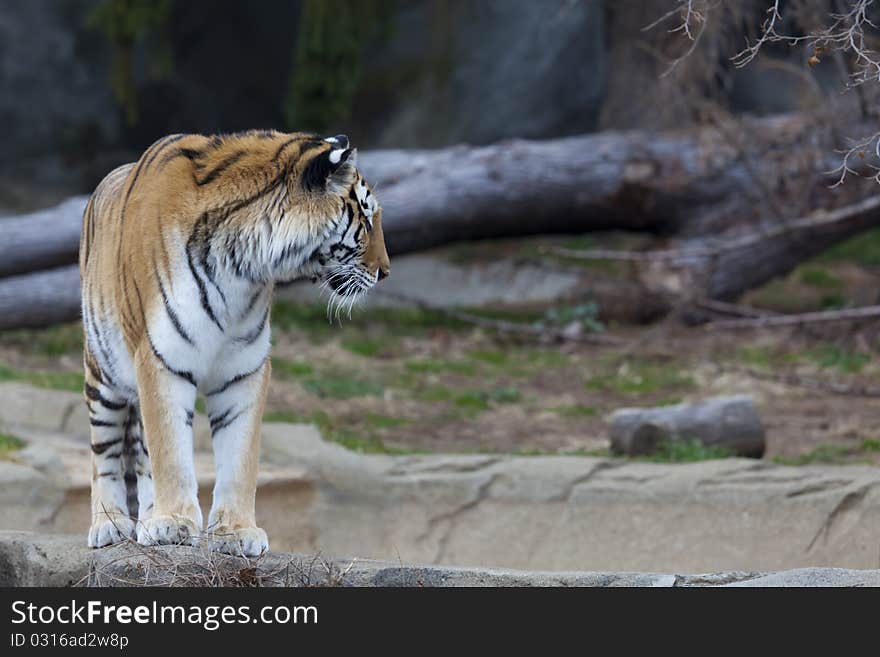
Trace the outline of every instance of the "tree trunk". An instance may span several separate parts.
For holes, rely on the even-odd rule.
[[[605,229],[649,231],[674,236],[684,248],[741,240],[770,231],[775,236],[692,263],[682,284],[698,286],[693,295],[726,300],[789,270],[800,261],[877,222],[880,215],[873,204],[845,221],[773,233],[795,217],[807,216],[809,208],[837,208],[865,197],[867,182],[857,179],[831,191],[825,173],[837,162],[829,126],[805,114],[742,121],[734,126],[703,127],[662,133],[612,132],[544,141],[510,141],[483,147],[460,146],[430,151],[385,150],[363,153],[359,166],[376,190],[384,209],[383,227],[391,256],[457,241],[554,233],[580,233]],[[75,263],[84,197],[77,197],[46,211],[0,220],[0,278]],[[23,280],[3,282],[7,289],[25,291]],[[21,308],[36,301],[21,299]],[[0,325],[15,325],[5,316]],[[70,283],[57,294],[75,289]]]
[[[71,264],[77,261],[83,211],[88,199],[85,195],[68,199],[58,206],[23,215],[0,219],[0,277],[4,277]]]
[[[80,316],[80,283],[78,265],[71,265],[44,271],[0,279],[0,329],[40,327],[73,320]]]

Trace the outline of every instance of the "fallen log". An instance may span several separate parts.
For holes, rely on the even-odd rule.
[[[0,277],[4,277],[71,264],[77,261],[83,211],[88,199],[87,195],[68,199],[54,207],[23,215],[0,219]]]
[[[610,446],[614,453],[635,456],[653,454],[671,443],[683,441],[697,441],[706,446],[720,448],[740,456],[760,458],[765,451],[765,432],[752,397],[745,395],[720,397],[693,404],[684,404],[655,408],[629,408],[617,410],[612,416],[610,431]]]
[[[80,316],[80,283],[78,265],[69,265],[44,271],[0,279],[0,329],[41,327],[73,320]]]
[[[420,250],[456,241],[556,233],[572,234],[607,229],[661,232],[696,238],[737,232],[766,218],[764,191],[780,178],[797,179],[799,196],[813,195],[811,207],[837,207],[846,196],[827,190],[828,177],[821,173],[833,167],[836,157],[815,118],[803,114],[744,120],[739,141],[732,143],[730,133],[711,126],[659,133],[635,131],[602,133],[542,141],[513,140],[482,147],[458,146],[434,150],[384,150],[364,152],[358,165],[376,188],[384,208],[383,226],[390,255]],[[24,216],[0,220],[0,277],[75,262],[84,197],[77,197],[55,208]]]
[[[647,289],[665,295],[727,300],[794,267],[798,262],[870,226],[880,224],[880,208],[875,200],[864,200],[866,188],[857,181],[843,189],[828,190],[826,171],[834,168],[835,159],[828,129],[806,114],[744,120],[734,141],[729,130],[706,127],[660,133],[612,132],[544,141],[515,140],[484,147],[459,146],[429,151],[384,150],[363,153],[359,164],[381,198],[386,242],[391,256],[458,241],[554,233],[578,233],[607,229],[639,230],[675,235],[675,249],[715,249],[720,239],[737,247],[681,263],[678,289],[667,289],[664,283],[654,287],[650,276],[645,279]],[[0,220],[0,277],[75,263],[84,197],[78,197],[41,213]],[[813,214],[802,220],[776,215],[779,203],[765,197],[769,190],[791,189],[793,180],[798,194],[789,207],[840,208],[832,222]],[[654,280],[670,281],[664,262]],[[28,293],[21,280],[7,289]],[[19,307],[31,306],[36,300],[18,299]],[[14,325],[8,317],[1,324]]]

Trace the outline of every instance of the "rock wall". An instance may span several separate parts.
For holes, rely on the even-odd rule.
[[[780,466],[748,459],[726,459],[677,465],[582,457],[514,457],[499,455],[363,455],[322,440],[314,426],[274,423],[264,425],[261,470],[257,499],[258,522],[267,530],[273,550],[431,564],[560,571],[583,570],[673,572],[750,571],[816,567],[879,568],[880,558],[880,469],[869,466]],[[85,408],[80,395],[0,383],[0,429],[24,438],[29,445],[0,462],[0,528],[85,535],[89,514],[89,454]],[[213,477],[207,419],[196,416],[196,465],[203,505],[208,506]]]

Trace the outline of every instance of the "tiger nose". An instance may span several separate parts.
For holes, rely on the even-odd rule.
[[[380,281],[389,276],[389,270],[385,268],[380,267],[377,271],[377,282]]]

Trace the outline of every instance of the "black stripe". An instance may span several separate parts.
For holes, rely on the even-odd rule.
[[[85,392],[88,399],[99,402],[101,405],[110,410],[122,410],[127,406],[127,402],[125,401],[118,402],[112,401],[103,396],[97,388],[87,383],[85,385]]]
[[[193,424],[194,415],[194,411],[191,409],[186,409],[185,411],[187,419],[186,420],[186,424],[191,427]]]
[[[139,160],[135,168],[134,173],[124,199],[122,206],[121,215],[124,216],[127,204],[141,172],[149,163],[153,161],[153,157],[161,150],[169,139],[180,138],[180,136],[172,135],[160,139],[153,143],[142,156]]]
[[[249,377],[258,372],[265,365],[265,360],[263,360],[258,367],[251,371],[237,375],[227,381],[220,387],[207,393],[206,396],[211,396],[219,394],[225,391],[233,385]]]
[[[220,288],[216,281],[214,274],[214,269],[208,261],[208,249],[202,249],[200,261],[203,270],[208,278],[208,282],[212,285],[219,295],[225,307],[227,304],[225,294]]]
[[[224,330],[222,326],[216,317],[208,299],[207,289],[201,277],[198,273],[193,258],[192,249],[197,237],[199,224],[197,224],[188,240],[186,249],[188,266],[192,275],[196,282],[199,290],[200,301],[203,309],[214,324],[223,332]],[[202,221],[207,222],[207,212],[205,214]]]
[[[92,226],[94,210],[94,194],[89,200],[88,204],[84,212],[83,219],[83,228],[82,232],[83,244],[83,260],[86,264],[89,259],[91,240],[93,236]]]
[[[185,371],[172,368],[158,351],[148,331],[147,332],[147,336],[152,350],[155,356],[169,372],[187,381],[195,387],[197,384],[191,371]]]
[[[104,453],[110,447],[117,444],[121,443],[123,439],[122,437],[118,437],[101,443],[92,444],[91,448],[94,453],[99,455]]]
[[[114,481],[118,479],[119,472],[115,471],[110,471],[108,472],[104,472],[98,473],[99,478],[100,477],[113,477]]]
[[[269,313],[269,309],[268,305],[265,309],[261,320],[258,326],[254,328],[251,332],[243,336],[236,338],[236,341],[244,343],[246,345],[252,344],[264,331],[267,321]]]
[[[247,150],[239,150],[228,156],[223,160],[213,169],[200,180],[196,179],[196,183],[198,186],[202,186],[211,182],[221,174],[229,167],[242,158],[246,154]]]
[[[169,300],[158,270],[154,270],[166,312],[171,320],[173,326],[182,339],[192,346],[195,346],[192,339],[187,333],[183,327],[176,313],[170,305]]]
[[[287,140],[280,145],[276,151],[275,155],[274,155],[273,159],[276,160],[280,157],[282,152],[291,144],[299,139],[299,137],[294,137]]]
[[[98,370],[94,361],[94,357],[89,351],[85,360],[86,366],[93,378],[99,383],[104,383],[99,370]]]
[[[264,288],[259,288],[253,295],[250,300],[245,310],[242,315],[242,318],[247,317],[253,308],[256,302],[266,289]]]
[[[229,426],[243,414],[248,407],[246,407],[230,417],[229,414],[232,409],[228,409],[223,414],[216,418],[211,420],[211,424],[212,438],[221,430]]]
[[[164,165],[178,157],[184,157],[192,161],[203,156],[203,152],[197,149],[183,147],[174,150],[163,157],[161,164]]]
[[[176,135],[170,135],[162,140],[162,146],[154,152],[152,156],[147,161],[144,168],[148,168],[163,150],[171,144],[183,139],[187,135],[183,134],[178,134]],[[166,161],[163,158],[163,163]]]
[[[90,425],[97,427],[119,427],[118,423],[112,422],[91,418],[90,419]]]

